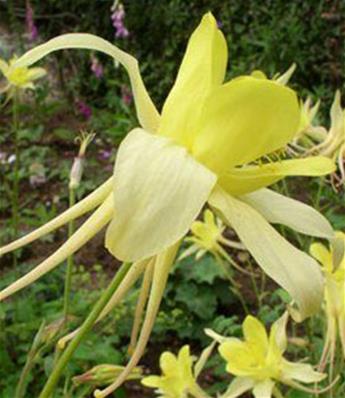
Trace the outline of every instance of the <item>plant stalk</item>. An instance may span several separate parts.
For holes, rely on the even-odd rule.
[[[96,303],[84,322],[75,338],[70,343],[59,359],[48,379],[42,391],[39,396],[39,398],[50,398],[63,372],[72,356],[80,344],[85,338],[87,334],[91,329],[97,320],[100,314],[120,284],[127,273],[131,265],[130,263],[123,263],[111,282],[107,288]]]

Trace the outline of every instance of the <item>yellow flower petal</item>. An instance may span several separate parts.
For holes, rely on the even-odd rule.
[[[24,246],[45,235],[88,212],[92,210],[102,203],[111,192],[114,184],[112,176],[104,183],[86,197],[64,212],[39,228],[17,240],[7,245],[0,248],[0,256]]]
[[[256,384],[253,389],[253,394],[255,398],[271,398],[273,390],[275,384],[274,381],[270,380],[271,379],[267,379],[263,381]]]
[[[0,70],[3,75],[6,75],[8,71],[9,66],[7,62],[0,58]]]
[[[300,311],[300,320],[315,313],[319,310],[322,301],[323,293],[323,282],[321,273],[318,265],[313,259],[303,252],[293,246],[274,230],[262,216],[255,210],[247,204],[228,195],[218,187],[213,192],[209,200],[210,205],[220,211],[226,220],[238,234],[242,242],[253,256],[265,272],[280,285],[289,292],[292,297],[296,302]],[[297,317],[296,312],[293,316]]]
[[[161,385],[161,378],[158,376],[147,376],[149,377],[144,377],[141,381],[141,383],[145,386],[155,388],[159,388]]]
[[[139,121],[144,128],[152,132],[157,130],[159,122],[159,115],[152,101],[147,92],[141,77],[137,60],[131,56],[105,40],[92,34],[82,34],[72,33],[59,36],[47,42],[32,49],[16,60],[14,66],[19,67],[28,66],[36,62],[53,51],[72,48],[88,49],[103,52],[122,64],[128,72],[133,91]]]
[[[322,264],[325,268],[327,271],[331,272],[333,267],[332,262],[332,255],[331,253],[323,244],[319,243],[313,243],[310,247],[309,251],[312,256]]]
[[[222,397],[225,398],[235,398],[239,397],[246,392],[250,390],[254,387],[254,383],[253,379],[244,377],[236,377],[231,383],[229,387]]]
[[[278,162],[274,162],[256,166],[248,166],[240,168],[235,168],[225,173],[220,175],[219,180],[220,185],[229,193],[233,195],[242,195],[270,185],[287,176],[316,176],[328,174],[335,171],[335,165],[333,161],[328,158],[319,156],[321,157],[313,157],[302,159],[291,159]]]
[[[331,240],[334,236],[334,232],[328,220],[312,207],[293,199],[284,196],[278,193],[268,189],[261,189],[257,191],[240,197],[240,199],[254,208],[268,221],[271,223],[283,224],[294,230],[307,235],[323,238]]]
[[[225,39],[223,35],[217,26],[217,22],[210,12],[203,17],[201,22],[191,36],[175,83],[163,107],[159,131],[161,135],[171,137],[178,143],[187,146],[190,144],[193,134],[195,134],[196,122],[200,115],[202,104],[212,88],[222,83],[224,78],[227,60],[227,47]]]
[[[233,339],[225,342],[220,345],[218,349],[220,354],[227,362],[226,370],[231,374],[238,376],[245,376],[250,374],[252,368],[255,363],[255,359],[252,354],[253,354],[249,345],[241,341]]]
[[[167,375],[173,375],[177,372],[178,364],[176,356],[170,352],[164,352],[160,357],[160,367],[164,374]]]
[[[288,312],[285,312],[283,316],[282,316],[276,321],[274,323],[271,328],[270,337],[273,336],[276,344],[282,354],[286,350],[288,342],[287,339],[286,327],[289,316],[288,317]]]
[[[187,233],[193,221],[200,212],[216,182],[216,176],[188,155],[185,149],[174,145],[168,138],[151,135],[140,129],[136,129],[127,135],[120,147],[117,158],[114,175],[116,181],[114,193],[115,207],[115,216],[106,233],[106,246],[114,256],[124,261],[134,261],[149,257],[163,250],[181,238]]]
[[[283,372],[282,377],[288,380],[290,379],[306,383],[316,383],[322,381],[326,376],[325,374],[315,371],[310,364],[295,363],[285,360],[284,359],[282,370]]]
[[[66,260],[67,258],[78,250],[105,226],[113,216],[113,199],[111,193],[104,202],[66,242],[54,253],[25,275],[0,292],[0,301],[29,285]]]
[[[263,356],[268,346],[268,338],[266,330],[263,324],[256,318],[250,315],[246,317],[246,318],[243,324],[243,333],[246,341],[255,347],[259,347],[261,352]]]
[[[36,67],[28,69],[27,74],[27,76],[28,80],[33,81],[38,79],[46,75],[47,73],[45,69],[43,69],[45,68]]]
[[[299,121],[299,107],[295,92],[272,81],[250,77],[244,77],[234,80],[212,91],[204,104],[196,137],[192,149],[194,157],[218,173],[229,171],[231,167],[249,162],[283,147],[294,137]]]

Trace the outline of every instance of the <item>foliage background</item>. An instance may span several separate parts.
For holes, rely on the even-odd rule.
[[[345,2],[341,0],[263,0],[230,1],[212,0],[131,0],[124,1],[126,12],[125,23],[131,35],[126,39],[116,39],[110,19],[111,1],[61,0],[31,0],[40,42],[66,32],[94,32],[138,57],[145,84],[160,108],[173,82],[188,38],[198,23],[202,14],[210,10],[214,13],[226,36],[229,47],[229,78],[260,68],[269,75],[284,71],[295,61],[298,67],[290,84],[303,96],[322,97],[321,120],[328,122],[328,111],[335,89],[344,87],[344,29]],[[88,153],[84,182],[78,193],[80,198],[103,181],[105,173],[111,173],[116,146],[130,128],[136,124],[133,106],[124,105],[121,99],[121,90],[128,77],[120,67],[116,69],[108,58],[98,55],[105,67],[105,78],[98,80],[90,71],[90,54],[85,51],[65,52],[49,56],[43,63],[49,70],[49,77],[19,110],[22,120],[20,131],[22,157],[21,190],[22,233],[40,225],[68,206],[68,175],[76,148],[73,141],[80,127],[95,129],[98,138]],[[173,349],[188,341],[198,352],[205,341],[202,331],[205,326],[212,327],[221,333],[240,334],[239,324],[244,314],[238,301],[210,256],[195,265],[191,259],[174,269],[144,365],[154,369],[160,352],[167,346]],[[62,266],[31,288],[0,306],[0,398],[13,398],[14,389],[32,340],[44,317],[48,323],[61,317],[64,271]],[[132,294],[109,322],[96,329],[77,353],[67,373],[67,378],[101,362],[124,362],[137,290]],[[114,261],[104,249],[101,237],[76,256],[77,267],[74,277],[73,311],[78,325],[114,271]],[[25,37],[25,1],[2,1],[0,5],[0,27],[10,34],[1,38],[0,56],[7,58],[14,50],[18,55],[31,45]],[[240,280],[249,308],[269,323],[280,315],[286,298],[281,290],[269,284],[268,289],[272,292],[258,308],[251,283]],[[13,178],[11,166],[1,164],[0,205],[1,241],[10,239],[10,191]],[[39,243],[21,251],[20,272],[24,272],[57,247],[64,239],[66,230],[62,230]],[[345,228],[343,199],[330,189],[324,189],[318,205],[337,228]],[[51,369],[53,357],[51,349],[38,361],[29,380],[29,396],[36,396],[47,372]],[[293,196],[312,203],[319,186],[317,180],[297,180],[288,187]],[[0,109],[0,145],[9,155],[13,147],[10,125],[10,109]],[[30,167],[34,161],[44,165],[47,181],[40,191],[29,185]],[[11,257],[7,256],[1,260],[0,289],[16,277],[10,269]],[[92,108],[93,116],[86,122],[75,109],[75,101],[81,98]],[[309,349],[316,358],[321,346],[321,333],[316,321],[314,346]],[[100,152],[110,148],[112,152],[109,160],[100,159]],[[309,241],[290,236],[292,240],[307,249]],[[135,390],[122,391],[118,397],[135,397]]]

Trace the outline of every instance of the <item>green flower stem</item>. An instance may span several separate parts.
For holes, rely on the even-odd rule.
[[[22,398],[25,396],[27,383],[27,378],[32,369],[35,364],[36,359],[39,355],[40,351],[42,332],[43,333],[45,326],[45,322],[43,321],[35,337],[27,357],[27,359],[23,369],[21,373],[19,381],[16,389],[14,398]]]
[[[74,265],[74,258],[72,254],[67,260],[67,266],[65,279],[64,298],[64,318],[66,322],[68,317],[69,311],[70,301],[71,289],[72,273]],[[75,189],[70,187],[69,192],[69,208],[73,207],[76,201],[75,198]],[[68,227],[68,237],[72,236],[74,232],[75,226],[74,220],[70,220]]]
[[[70,343],[59,359],[48,379],[42,391],[39,396],[39,398],[50,398],[61,375],[75,351],[91,329],[95,323],[98,317],[120,284],[127,273],[131,265],[130,263],[123,263],[121,267],[116,274],[110,284],[100,297],[84,322],[75,338]]]
[[[239,288],[237,283],[234,279],[231,274],[231,272],[228,268],[225,263],[219,255],[215,254],[215,256],[216,260],[224,272],[227,278],[228,278],[232,285],[232,290],[235,294],[239,300],[241,304],[246,315],[250,314],[250,312],[247,305],[245,300]]]
[[[12,201],[12,220],[13,236],[13,240],[18,238],[19,211],[19,180],[20,162],[19,131],[18,108],[18,94],[16,91],[13,96],[12,105],[12,126],[14,137],[14,149],[15,153],[14,174],[13,186]],[[13,263],[15,274],[17,269],[17,264],[18,254],[15,250],[13,256]]]

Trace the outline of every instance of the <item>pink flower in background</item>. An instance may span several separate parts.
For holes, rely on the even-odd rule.
[[[93,56],[91,58],[91,66],[90,68],[91,70],[98,79],[99,79],[103,76],[104,72],[103,66],[97,57]]]
[[[37,39],[38,35],[38,30],[36,24],[35,26],[34,17],[34,12],[29,0],[27,0],[26,3],[26,28],[28,36],[30,41],[34,41]]]
[[[85,119],[89,119],[92,115],[92,111],[91,109],[84,101],[78,100],[76,103],[77,112],[82,115]]]
[[[111,8],[111,16],[112,24],[115,29],[115,36],[118,38],[126,38],[129,36],[129,32],[124,23],[125,16],[125,12],[124,7],[122,3],[118,3],[116,0]]]
[[[122,85],[121,90],[122,95],[121,97],[124,104],[128,106],[132,104],[133,98],[132,94],[130,90],[126,85]]]

